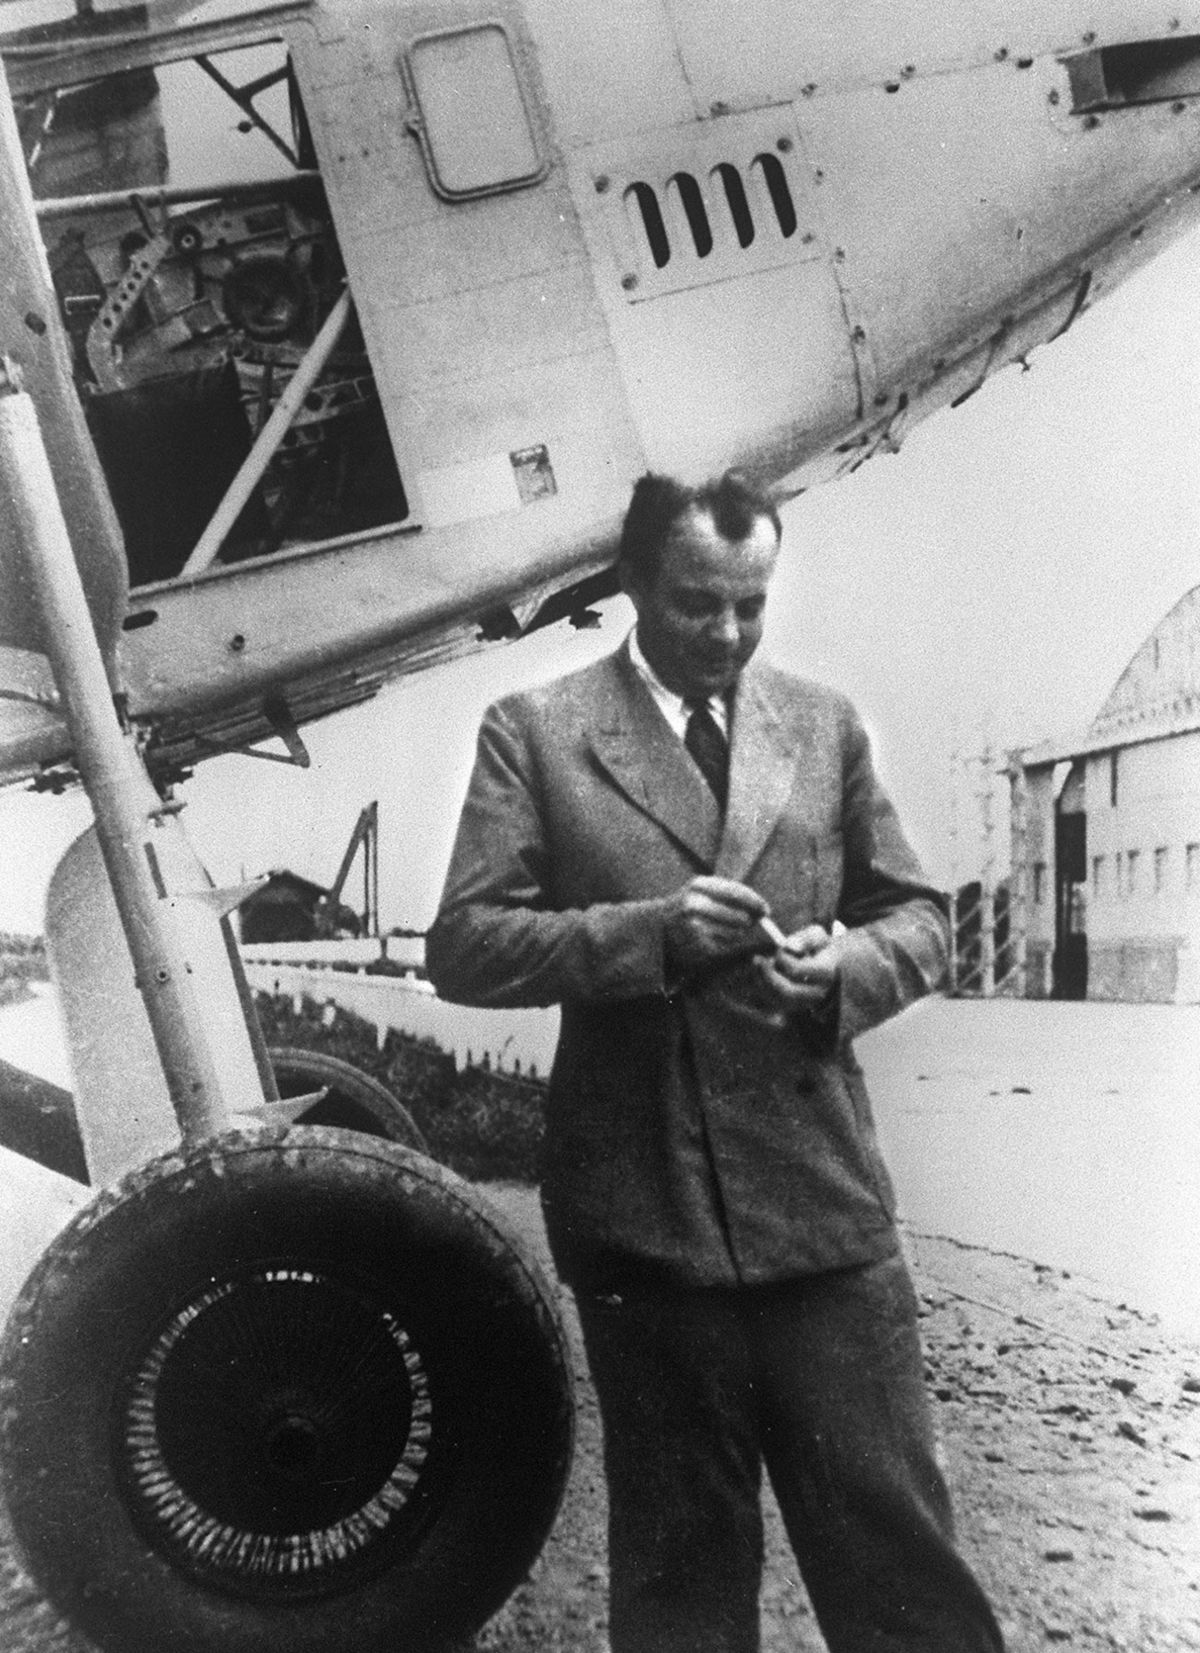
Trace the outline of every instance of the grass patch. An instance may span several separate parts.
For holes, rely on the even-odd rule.
[[[290,1000],[261,994],[255,1000],[267,1044],[300,1046],[337,1056],[383,1082],[403,1102],[426,1137],[433,1157],[466,1178],[477,1181],[501,1180],[533,1184],[537,1180],[544,1121],[545,1086],[540,1082],[473,1066],[456,1073],[454,1059],[432,1041],[389,1030],[380,1049],[374,1025],[334,1005],[319,1006],[306,998],[297,1014]]]

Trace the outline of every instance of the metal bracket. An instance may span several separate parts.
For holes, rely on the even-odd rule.
[[[252,1111],[267,1124],[292,1124],[303,1113],[322,1102],[328,1094],[329,1087],[324,1087],[316,1092],[265,1103]]]
[[[272,730],[287,746],[287,755],[260,750],[255,745],[235,745],[194,730],[192,738],[199,747],[212,754],[238,755],[259,760],[306,768],[311,767],[311,758],[285,700],[279,696],[272,696],[263,702],[262,711]]]
[[[302,768],[310,768],[311,758],[285,699],[281,696],[270,696],[263,702],[263,711],[274,732],[285,743],[291,763]]]

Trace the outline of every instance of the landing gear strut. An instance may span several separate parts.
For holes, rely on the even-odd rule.
[[[23,567],[96,823],[95,832],[169,1096],[156,1116],[118,1095],[83,1122],[90,1166],[111,1166],[98,1195],[43,1253],[12,1311],[0,1350],[0,1486],[23,1560],[51,1601],[111,1653],[320,1653],[442,1650],[478,1628],[523,1576],[548,1533],[566,1477],[572,1434],[570,1366],[552,1294],[518,1240],[466,1184],[406,1145],[403,1121],[389,1114],[379,1134],[281,1122],[310,1104],[267,1097],[236,957],[222,921],[236,893],[212,890],[185,840],[175,806],[162,804],[117,710],[30,400],[0,371],[0,482],[11,500]],[[116,1050],[109,1089],[120,1090],[123,1049]]]

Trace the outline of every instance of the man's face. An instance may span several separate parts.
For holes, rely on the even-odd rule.
[[[693,507],[676,523],[662,551],[656,576],[647,584],[630,584],[628,590],[638,618],[638,641],[648,663],[666,687],[686,698],[704,698],[731,688],[757,648],[763,629],[767,591],[780,549],[772,523],[766,518],[757,518],[747,538],[729,542],[719,534],[708,511]]]

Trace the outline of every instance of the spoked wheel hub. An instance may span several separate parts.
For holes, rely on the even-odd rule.
[[[329,1273],[282,1265],[215,1283],[176,1312],[137,1366],[120,1420],[120,1447],[131,1506],[146,1537],[172,1559],[213,1584],[231,1589],[330,1590],[354,1580],[364,1566],[383,1564],[420,1518],[424,1489],[438,1466],[430,1466],[433,1404],[428,1371],[416,1344],[394,1313],[366,1291]]]

